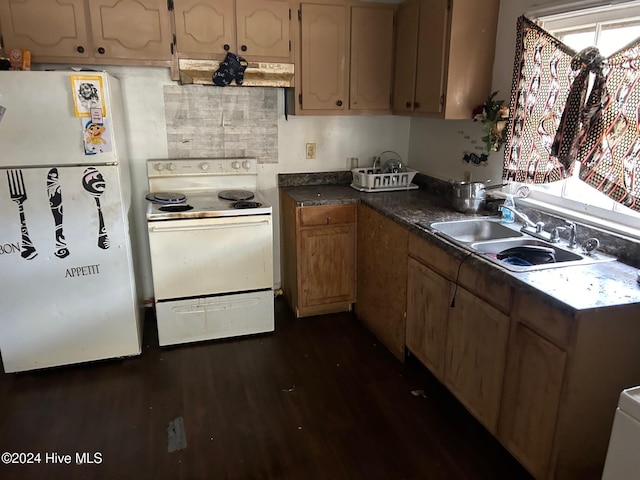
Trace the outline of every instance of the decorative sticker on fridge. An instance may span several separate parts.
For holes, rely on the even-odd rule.
[[[102,213],[100,201],[100,197],[106,189],[106,183],[102,174],[95,167],[89,167],[85,169],[82,179],[82,184],[85,190],[94,198],[96,205],[99,224],[98,235],[98,239],[97,243],[99,248],[104,249],[108,249],[110,245]]]
[[[20,254],[24,259],[31,260],[37,256],[37,252],[29,236],[24,210],[24,203],[27,199],[27,195],[23,177],[22,170],[7,170],[7,178],[11,200],[15,202],[18,206],[21,229],[21,243]]]
[[[71,75],[71,80],[74,104],[75,117],[91,117],[91,108],[96,108],[101,109],[103,118],[107,115],[102,80],[102,76],[90,75]]]
[[[112,150],[111,139],[111,133],[108,118],[102,118],[102,122],[96,122],[84,119],[82,121],[84,132],[84,149],[86,155],[94,155],[94,154],[110,152]]]
[[[55,226],[55,250],[54,254],[59,258],[66,258],[70,253],[67,247],[63,231],[63,217],[62,194],[61,187],[59,181],[58,168],[51,168],[47,175],[47,194],[49,199],[49,203]]]

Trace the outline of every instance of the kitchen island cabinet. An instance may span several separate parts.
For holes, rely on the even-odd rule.
[[[134,0],[126,2],[115,0],[70,0],[66,2],[43,2],[35,0],[0,0],[0,19],[6,51],[16,48],[31,50],[33,63],[71,63],[169,66],[172,53],[172,38],[169,13],[166,0]]]
[[[297,53],[296,62],[300,72],[296,77],[296,89],[289,91],[289,113],[301,114],[390,113],[393,58],[394,5],[323,1],[314,4],[302,3],[298,14],[299,20],[300,49]]]
[[[378,338],[397,358],[404,361],[405,341],[405,327],[407,283],[408,231],[396,223],[366,205],[358,204],[357,288],[356,317],[375,334]]]
[[[281,193],[280,199],[281,231],[281,250],[283,269],[282,287],[287,300],[297,317],[301,317],[350,310],[355,299],[356,214],[356,205],[341,205],[298,207],[288,195]]]
[[[397,16],[395,55],[396,64],[393,98],[393,111],[397,114],[408,114],[450,119],[471,119],[473,108],[484,103],[490,91],[499,5],[499,0],[410,0],[400,5]]]

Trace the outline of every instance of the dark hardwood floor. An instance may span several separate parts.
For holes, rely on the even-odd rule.
[[[293,479],[297,480],[328,479],[518,480],[531,478],[431,375],[411,358],[402,365],[350,314],[329,315],[295,320],[281,298],[276,301],[276,332],[272,334],[159,349],[152,314],[145,323],[144,351],[140,357],[28,373],[0,375],[0,452],[40,453],[40,464],[0,465],[1,479]],[[169,424],[179,417],[183,418],[186,447],[169,453]],[[76,465],[76,454],[82,454],[101,463]],[[53,464],[54,454],[57,461],[69,454],[71,464]]]

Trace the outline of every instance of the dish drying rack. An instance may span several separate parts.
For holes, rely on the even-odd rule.
[[[352,169],[353,179],[350,186],[357,190],[365,192],[378,192],[389,191],[410,190],[419,188],[418,185],[411,183],[418,170],[414,170],[407,168],[405,172],[391,173],[382,173],[380,168],[367,167],[369,168],[360,168]]]
[[[402,164],[402,157],[392,150],[385,150],[374,157],[373,162],[373,166],[366,168],[355,168],[350,171],[353,175],[352,187],[362,192],[392,192],[398,190],[413,190],[419,187],[415,183],[411,183],[413,179],[418,171],[410,168],[405,168]],[[397,167],[403,171],[397,171],[382,173],[382,156],[386,153],[392,153],[398,160]]]

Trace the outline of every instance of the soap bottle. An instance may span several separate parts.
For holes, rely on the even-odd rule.
[[[501,208],[502,213],[501,222],[507,224],[514,223],[515,219],[515,215],[512,211],[505,208]],[[515,208],[515,204],[513,196],[514,195],[508,194],[507,195],[503,205],[508,207]]]

